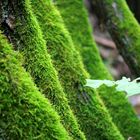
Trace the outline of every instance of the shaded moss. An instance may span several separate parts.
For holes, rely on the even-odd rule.
[[[104,79],[107,77],[112,78],[111,76],[105,67],[102,61],[98,50],[95,43],[94,39],[92,35],[92,30],[90,24],[89,26],[88,14],[84,6],[83,0],[67,0],[67,2],[62,0],[56,0],[56,5],[60,11],[61,14],[65,24],[69,31],[75,46],[76,46],[76,49],[81,53],[83,61],[85,65],[85,67],[90,74],[91,76],[91,78],[97,78]],[[71,15],[70,17],[67,15]]]
[[[44,38],[45,38],[48,51],[50,53],[55,67],[58,71],[59,77],[62,84],[69,100],[69,104],[70,104],[79,121],[81,128],[85,133],[88,140],[93,139],[100,140],[104,139],[105,140],[114,140],[123,139],[123,138],[113,123],[108,113],[96,92],[83,86],[85,84],[85,80],[88,76],[88,75],[84,69],[83,66],[81,59],[78,53],[75,49],[71,38],[68,32],[64,26],[64,24],[60,15],[57,9],[55,8],[50,0],[32,0],[32,5],[34,13],[35,14],[37,18],[41,28],[44,34]]]
[[[101,59],[94,40],[92,36],[92,30],[88,20],[88,15],[82,0],[69,0],[65,1],[61,0],[57,0],[56,4],[61,12],[63,18],[65,22],[66,26],[69,30],[72,37],[74,43],[77,48],[81,53],[85,66],[87,70],[90,74],[91,78],[98,79],[108,79],[112,80],[113,79],[110,74],[105,67]],[[120,130],[123,135],[127,138],[130,136],[135,137],[133,138],[139,139],[140,137],[140,129],[136,129],[140,127],[140,122],[130,104],[127,100],[124,94],[116,91],[115,88],[109,88],[104,86],[99,90],[99,94],[103,100],[112,117],[114,122]],[[117,1],[118,4],[121,1]],[[110,3],[105,4],[108,6],[109,4]],[[112,15],[112,17],[116,17],[114,16]],[[122,32],[120,29],[120,33]]]
[[[32,81],[32,79],[23,68],[20,63],[18,54],[11,49],[12,47],[13,46],[9,45],[5,38],[0,34],[0,139],[5,140],[14,140],[18,139],[23,140],[31,140],[35,139],[40,140],[65,140],[70,139],[66,131],[60,123],[60,119],[58,115],[53,109],[51,105],[47,99],[40,93]]]
[[[68,102],[66,98],[62,88],[59,82],[56,71],[53,67],[49,54],[47,52],[45,42],[43,39],[41,31],[39,26],[36,20],[31,11],[31,9],[30,4],[28,0],[21,1],[19,0],[15,0],[11,6],[9,4],[9,12],[10,10],[13,15],[11,16],[15,17],[14,26],[13,32],[10,32],[9,35],[11,40],[14,45],[14,48],[22,53],[24,57],[24,66],[26,69],[31,75],[36,84],[39,88],[51,102],[61,117],[61,121],[64,126],[69,133],[69,134],[72,138],[73,139],[82,139],[84,140],[85,138],[84,134],[79,130],[79,127],[75,117],[74,116],[68,104]],[[13,5],[14,8],[12,10],[11,10]]]
[[[98,8],[102,8],[102,11],[100,16],[103,20],[103,21],[106,25],[109,32],[110,32],[111,36],[116,44],[117,47],[119,51],[123,57],[125,61],[128,65],[131,70],[136,77],[140,76],[139,72],[140,66],[140,56],[139,54],[140,50],[139,45],[140,47],[140,42],[139,38],[140,34],[140,28],[138,23],[131,12],[126,3],[126,1],[122,0],[119,1],[115,0],[110,0],[100,1],[94,0],[96,1],[93,1]]]

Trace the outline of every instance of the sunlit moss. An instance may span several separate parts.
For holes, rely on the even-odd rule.
[[[82,139],[84,140],[85,138],[84,134],[80,131],[77,121],[70,108],[68,104],[68,102],[58,79],[57,73],[54,68],[51,62],[50,56],[47,52],[46,45],[44,40],[39,26],[35,18],[32,13],[29,1],[27,0],[21,1],[19,2],[18,0],[13,2],[15,10],[14,11],[14,8],[12,13],[15,18],[14,25],[14,32],[12,32],[8,35],[10,36],[15,49],[20,51],[23,55],[24,59],[24,63],[23,65],[26,69],[31,75],[32,77],[39,89],[51,102],[58,113],[61,117],[61,121],[64,126],[69,133],[69,134],[72,138],[73,139]]]
[[[17,53],[17,52],[13,51],[11,45],[9,45],[5,38],[0,34],[0,139],[5,140],[31,140],[35,139],[40,140],[65,140],[70,139],[66,131],[60,122],[60,118],[59,118],[57,113],[54,110],[47,99],[40,93],[32,81],[32,79],[23,68],[21,64],[19,59],[21,59]]]
[[[87,70],[90,74],[91,78],[98,79],[108,79],[112,80],[111,76],[105,67],[101,59],[95,43],[92,34],[92,30],[88,20],[88,15],[82,0],[65,0],[67,1],[60,0],[56,0],[56,4],[61,13],[61,14],[68,29],[72,37],[74,43],[77,48],[81,53],[83,60],[84,63]],[[130,136],[135,137],[133,138],[139,139],[140,137],[140,129],[136,129],[140,127],[140,122],[131,106],[123,93],[118,92],[113,88],[102,87],[99,91],[99,94],[103,100],[112,117],[114,122],[118,127],[122,134],[127,138]],[[123,22],[118,23],[120,24],[121,27],[119,31],[120,34],[127,28],[133,27],[133,23],[132,25],[133,20],[128,18],[125,12],[124,16],[125,15]],[[115,19],[116,16],[111,14],[111,4],[114,0],[108,1],[110,0],[103,0],[104,6],[105,4],[108,8],[108,14],[110,14],[110,17]],[[133,28],[132,28],[130,33],[129,31],[129,36],[133,38],[135,35],[138,39],[140,35],[134,33]],[[121,10],[122,5],[124,5],[126,10],[126,8],[125,3],[121,0],[115,1],[115,3],[120,5],[120,10],[119,8],[120,12]],[[119,22],[115,20],[115,25]],[[138,55],[138,45],[136,50]],[[125,20],[127,17],[129,21]],[[140,41],[136,39],[137,43]],[[97,0],[98,2],[101,0]],[[133,49],[135,49],[135,45]],[[131,46],[130,49],[132,48]]]
[[[103,139],[114,140],[123,139],[123,138],[113,123],[98,95],[95,91],[85,88],[84,89],[85,80],[88,76],[88,75],[84,69],[83,66],[81,59],[78,52],[75,49],[71,38],[67,30],[64,25],[63,21],[60,15],[58,10],[55,8],[50,0],[41,0],[43,1],[36,0],[32,0],[31,4],[33,8],[34,13],[36,16],[43,32],[44,37],[46,41],[46,44],[48,51],[51,55],[52,61],[54,65],[58,72],[59,78],[64,88],[66,93],[69,100],[69,104],[70,104],[73,111],[77,117],[82,130],[84,131],[88,140],[94,139],[99,140]]]

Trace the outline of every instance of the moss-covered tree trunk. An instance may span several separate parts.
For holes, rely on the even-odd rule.
[[[134,14],[139,23],[140,23],[140,9],[139,11],[140,7],[140,1],[138,0],[126,0],[126,1],[128,4],[130,8]]]
[[[84,134],[80,131],[77,121],[72,112],[68,104],[68,102],[61,86],[57,76],[57,73],[52,65],[50,57],[46,49],[46,45],[44,40],[39,26],[35,18],[32,13],[30,4],[29,0],[11,0],[13,1],[8,0],[6,0],[1,1],[2,6],[1,9],[2,12],[2,16],[1,20],[2,24],[1,28],[9,40],[14,46],[15,50],[19,51],[23,54],[24,58],[24,64],[23,64],[26,69],[31,75],[36,84],[39,88],[42,93],[49,99],[54,106],[54,107],[61,117],[61,121],[64,126],[69,133],[72,139],[79,139],[84,140],[85,138]]]
[[[108,79],[112,80],[113,79],[110,74],[105,67],[101,59],[94,40],[92,34],[92,30],[88,20],[88,15],[86,10],[84,6],[83,0],[66,0],[68,1],[60,0],[56,0],[56,2],[55,2],[57,6],[60,11],[66,25],[72,37],[74,43],[77,48],[81,53],[85,67],[90,74],[91,78],[98,79]],[[130,104],[127,100],[124,94],[116,91],[115,88],[102,87],[99,91],[99,94],[103,100],[111,115],[115,124],[117,125],[121,132],[125,137],[126,138],[130,137],[130,136],[137,139],[140,138],[140,129],[136,129],[140,127],[140,122]]]
[[[87,74],[84,69],[79,55],[75,49],[71,38],[67,30],[64,25],[63,21],[60,15],[58,10],[55,8],[50,0],[41,0],[43,1],[36,0],[32,0],[31,4],[33,8],[34,13],[36,16],[43,32],[44,38],[45,38],[48,51],[51,55],[55,67],[58,71],[59,76],[61,83],[63,86],[67,95],[67,97],[71,106],[79,121],[81,128],[85,133],[87,137],[88,140],[96,139],[97,140],[114,140],[123,139],[123,138],[112,121],[108,113],[96,92],[92,90],[90,90],[84,87],[85,81],[86,77],[87,79]]]
[[[114,0],[100,0],[102,1],[93,0],[94,3],[98,9],[102,9],[100,12],[99,18],[102,18],[102,20],[105,24],[113,39],[120,53],[123,57],[125,61],[131,69],[134,75],[139,76],[140,64],[140,47],[139,49],[140,43],[139,37],[140,35],[140,28],[138,23],[131,12],[126,3],[124,0],[118,0],[120,1]]]
[[[0,32],[0,139],[3,140],[31,140],[35,139],[40,140],[70,140],[68,134],[60,122],[60,119],[57,113],[56,113],[51,105],[47,99],[39,92],[38,88],[36,88],[33,82],[31,77],[26,72],[23,68],[21,62],[21,57],[19,54],[12,50],[12,46],[7,42],[6,37],[4,37]]]

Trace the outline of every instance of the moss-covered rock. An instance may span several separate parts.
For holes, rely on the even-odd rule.
[[[36,0],[32,0],[32,5],[34,13],[35,14],[37,18],[41,28],[44,34],[44,39],[45,37],[47,47],[53,61],[55,67],[58,71],[59,77],[62,84],[64,88],[70,103],[71,107],[76,115],[79,121],[81,128],[85,133],[87,137],[88,140],[96,139],[97,140],[114,140],[123,139],[123,138],[113,123],[108,113],[96,92],[90,89],[84,88],[85,80],[88,76],[88,75],[84,69],[83,66],[81,59],[78,53],[75,49],[71,38],[67,30],[64,26],[64,24],[58,10],[56,9],[50,0],[41,0],[43,1]]]
[[[19,63],[19,58],[21,59],[17,53],[12,50],[12,46],[8,44],[8,43],[5,37],[3,37],[0,33],[0,139],[3,140],[15,140],[19,139],[22,140],[31,140],[35,139],[40,140],[65,140],[70,139],[66,131],[60,122],[60,119],[58,115],[54,110],[50,103],[49,102],[38,90],[34,84],[31,77],[27,73],[23,68],[20,62]]]
[[[59,9],[65,22],[67,28],[68,28],[71,35],[74,43],[77,48],[81,53],[85,66],[87,70],[90,74],[91,78],[98,79],[108,79],[112,80],[112,78],[109,72],[108,72],[101,59],[94,40],[92,34],[92,30],[88,20],[88,15],[86,10],[84,6],[83,0],[69,0],[65,1],[61,0],[57,0],[56,2]],[[102,87],[99,91],[99,94],[103,100],[112,117],[114,122],[125,137],[126,138],[130,137],[130,136],[135,138],[138,139],[140,138],[140,129],[136,129],[140,127],[140,122],[130,104],[127,100],[124,94],[116,91],[115,88]],[[120,3],[120,0],[116,2]],[[120,33],[122,32],[120,29]],[[114,17],[116,16],[111,16]]]
[[[32,13],[29,1],[27,0],[22,1],[18,0],[14,0],[12,4],[6,5],[5,6],[9,12],[8,18],[13,17],[14,17],[14,24],[13,31],[8,30],[5,26],[2,27],[5,33],[13,44],[15,49],[20,51],[23,54],[24,58],[24,66],[26,69],[31,75],[36,84],[42,92],[51,102],[54,106],[54,107],[61,117],[61,121],[64,126],[69,133],[69,134],[72,138],[73,139],[79,139],[84,140],[85,138],[84,134],[80,131],[77,121],[70,108],[66,97],[61,86],[56,72],[51,62],[51,60],[49,54],[47,53],[45,41],[43,39],[41,31],[39,26],[35,18]]]

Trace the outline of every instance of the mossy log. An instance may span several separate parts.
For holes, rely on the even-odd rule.
[[[103,9],[100,12],[99,17],[106,26],[112,38],[116,44],[117,47],[120,53],[123,57],[125,61],[128,65],[134,75],[138,77],[139,76],[140,76],[139,72],[140,68],[140,46],[140,42],[139,38],[140,34],[140,28],[138,23],[131,12],[126,3],[126,1],[122,0],[116,1],[118,0],[100,0],[102,1],[93,0],[94,5],[99,9]]]
[[[14,46],[15,50],[20,51],[22,54],[24,58],[24,63],[23,65],[30,74],[41,92],[49,99],[54,106],[54,107],[61,117],[61,121],[64,126],[69,133],[72,139],[79,139],[84,140],[85,138],[84,134],[80,131],[77,121],[70,108],[67,99],[58,79],[57,73],[52,64],[51,61],[49,54],[47,53],[46,46],[45,42],[42,36],[42,33],[38,24],[35,17],[33,16],[29,0],[25,0],[21,1],[19,0],[15,0],[10,2],[3,0],[2,2],[3,6],[2,13],[3,11],[3,15],[2,19],[3,19],[1,28],[2,28],[4,33],[8,38]],[[6,22],[10,21],[11,17],[13,17],[13,24],[9,23]],[[10,25],[11,24],[12,28],[13,29],[8,29],[11,28]],[[6,13],[7,15],[4,14]]]
[[[84,131],[88,140],[94,140],[92,139],[100,140],[104,139],[110,140],[114,140],[123,139],[123,138],[120,133],[112,122],[112,121],[107,111],[96,92],[90,89],[84,88],[85,80],[88,76],[88,75],[84,69],[83,66],[81,59],[78,52],[75,49],[71,38],[69,34],[69,33],[65,27],[62,19],[60,15],[58,10],[54,6],[50,0],[41,0],[43,1],[36,0],[32,0],[31,4],[33,8],[34,13],[36,16],[43,32],[44,37],[46,41],[46,44],[48,51],[51,55],[52,61],[54,65],[58,72],[59,78],[65,90],[68,99],[72,109],[78,119],[80,125],[82,130]]]
[[[94,39],[92,35],[92,31],[88,18],[88,14],[84,6],[84,4],[82,0],[69,0],[65,1],[61,0],[57,0],[56,3],[59,9],[64,20],[65,24],[68,29],[73,40],[74,44],[81,53],[85,67],[90,74],[92,79],[107,79],[111,80],[113,79],[110,74],[107,70],[102,61],[98,50],[95,43]],[[140,138],[140,129],[136,129],[140,127],[140,122],[135,113],[132,107],[126,98],[124,94],[125,93],[118,92],[113,88],[104,87],[100,87],[99,94],[103,100],[103,101],[112,117],[114,122],[117,126],[125,138],[132,137],[137,139]]]
[[[38,89],[33,82],[31,77],[30,76],[23,68],[20,60],[21,60],[21,56],[16,52],[12,50],[12,46],[7,42],[6,37],[4,37],[0,32],[0,139],[3,140],[31,140],[35,139],[40,140],[65,140],[70,139],[67,132],[64,128],[60,122],[60,119],[57,113],[56,113],[51,105],[47,99],[40,93]]]

